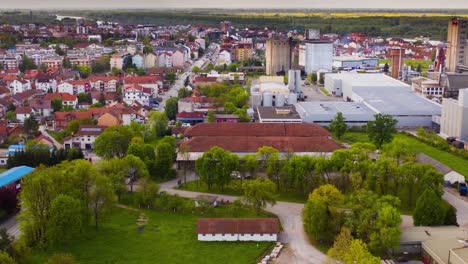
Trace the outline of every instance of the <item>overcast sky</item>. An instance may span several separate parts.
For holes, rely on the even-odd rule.
[[[129,9],[152,8],[156,9],[161,8],[297,8],[380,8],[403,9],[468,9],[468,0],[368,0],[0,0],[0,9],[70,9],[68,8],[85,9],[99,8],[116,9],[122,8]]]

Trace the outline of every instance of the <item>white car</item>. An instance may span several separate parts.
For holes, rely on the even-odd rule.
[[[184,127],[187,128],[192,126],[188,123],[182,123],[181,127]]]

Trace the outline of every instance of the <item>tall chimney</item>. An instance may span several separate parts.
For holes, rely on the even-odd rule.
[[[399,74],[401,70],[403,62],[403,58],[404,52],[403,54],[403,49],[398,48],[394,48],[390,50],[390,55],[392,59],[392,78],[399,79]]]

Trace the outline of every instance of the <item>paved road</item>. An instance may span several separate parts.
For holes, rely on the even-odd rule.
[[[20,232],[19,228],[18,227],[18,222],[16,216],[16,215],[9,218],[9,219],[4,222],[0,224],[0,228],[4,228],[7,229],[8,234],[15,237],[17,239],[19,238]]]
[[[63,148],[63,144],[60,143],[56,140],[46,131],[45,126],[40,125],[38,130],[47,137],[51,139],[53,142],[54,146],[58,149],[59,149]]]
[[[443,199],[445,200],[457,209],[457,221],[460,227],[467,229],[468,229],[468,203],[466,198],[464,197],[460,197],[456,190],[452,188],[446,188],[445,186],[444,190]]]
[[[288,253],[278,259],[277,263],[294,264],[321,264],[327,258],[324,254],[312,246],[309,242],[303,227],[301,216],[301,212],[304,205],[303,204],[284,202],[278,202],[273,206],[269,206],[265,209],[279,216],[279,218],[283,227],[283,232],[281,235],[281,241],[289,244]],[[194,198],[199,195],[204,193],[186,191],[171,189],[177,185],[177,179],[174,180],[160,184],[161,191],[164,191],[171,194],[177,194],[184,197]],[[240,197],[215,194],[221,199],[233,201]],[[193,174],[188,177],[188,180],[193,180],[194,178]]]

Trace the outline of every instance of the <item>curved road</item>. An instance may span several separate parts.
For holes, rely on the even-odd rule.
[[[290,244],[286,254],[282,254],[276,263],[293,264],[320,264],[324,262],[327,256],[321,252],[310,244],[303,227],[301,216],[301,212],[304,206],[303,204],[284,202],[278,202],[273,206],[269,206],[265,209],[275,214],[279,217],[283,228],[283,232],[280,236],[280,241]],[[177,184],[178,179],[177,179],[160,184],[160,190],[172,194],[177,194],[184,197],[194,198],[204,193],[179,190],[173,189]],[[218,197],[221,199],[232,201],[239,199],[240,197],[215,194],[210,194]],[[193,175],[187,178],[189,181],[194,179]]]

